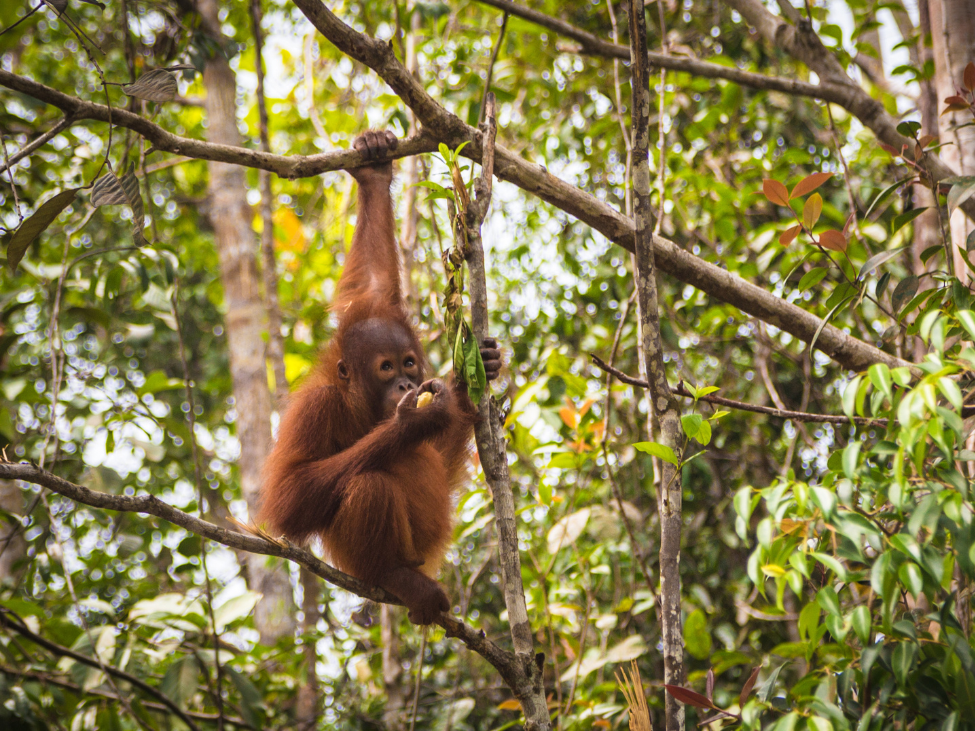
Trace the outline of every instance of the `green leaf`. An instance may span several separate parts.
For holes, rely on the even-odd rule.
[[[704,421],[700,426],[695,438],[701,445],[706,446],[709,444],[712,436],[712,429],[711,425],[708,421]]]
[[[842,460],[844,473],[848,478],[852,480],[856,478],[856,470],[860,451],[863,443],[858,441],[852,441],[844,448]]]
[[[74,199],[79,188],[73,188],[60,192],[39,206],[35,212],[21,224],[11,237],[7,246],[7,267],[12,273],[17,267],[30,245],[57,217]]]
[[[757,693],[759,700],[764,703],[768,703],[774,694],[777,680],[783,668],[790,663],[787,662],[780,665],[772,671],[763,683],[759,687]]]
[[[960,176],[952,178],[955,182],[950,189],[947,198],[947,206],[949,215],[959,206],[969,199],[975,192],[975,176]]]
[[[923,590],[923,576],[920,567],[912,561],[905,561],[898,570],[898,577],[901,582],[915,598],[919,597]]]
[[[184,656],[172,662],[159,685],[161,692],[167,696],[179,706],[185,709],[187,702],[197,692],[199,675],[196,659],[191,656]]]
[[[241,697],[241,711],[244,719],[251,727],[256,729],[264,727],[264,717],[263,698],[259,690],[248,677],[228,666],[223,666]]]
[[[832,586],[825,586],[817,592],[816,599],[818,605],[829,614],[836,616],[841,616],[841,608],[837,593]]]
[[[632,446],[639,451],[649,454],[678,467],[678,461],[673,451],[670,447],[654,442],[647,441],[635,443]]]
[[[799,292],[804,292],[820,283],[828,273],[829,269],[824,267],[817,267],[806,273],[801,279],[797,286]]]
[[[858,274],[858,279],[861,279],[878,267],[897,256],[911,245],[909,244],[887,251],[881,252],[869,258],[861,267]]]
[[[834,572],[839,580],[845,581],[847,575],[846,570],[838,560],[832,556],[818,552],[810,552],[810,555],[818,561],[824,566]]]
[[[156,393],[167,390],[179,389],[184,388],[185,384],[183,380],[174,378],[169,378],[162,370],[157,370],[150,373],[143,384],[138,390],[138,395],[141,396],[148,393]]]
[[[918,217],[928,209],[927,207],[923,207],[910,210],[899,215],[894,218],[891,227],[891,234],[895,233],[906,225],[910,223]]]
[[[891,296],[891,305],[895,312],[901,309],[903,304],[911,299],[916,294],[919,284],[919,278],[913,275],[910,275],[898,283]]]
[[[895,191],[911,179],[912,178],[904,178],[897,181],[879,193],[870,204],[863,218],[864,221],[869,220],[875,209]]]
[[[696,609],[688,615],[683,630],[685,646],[689,654],[700,660],[708,659],[712,645],[712,640],[707,628],[707,619],[702,609]]]
[[[956,313],[956,317],[969,335],[970,339],[975,340],[975,313],[971,310],[961,310]]]
[[[896,130],[902,135],[906,137],[914,138],[917,132],[921,130],[921,123],[914,121],[905,121],[898,124]]]
[[[820,324],[809,344],[808,348],[808,352],[812,353],[820,335],[835,314],[843,307],[855,298],[859,293],[855,292],[845,297],[833,307]]]
[[[681,416],[682,429],[688,438],[695,438],[700,428],[703,421],[702,417],[698,414],[689,414]]]
[[[853,610],[851,617],[851,622],[854,630],[862,645],[866,646],[869,642],[872,628],[870,610],[864,605],[860,605]]]
[[[907,684],[908,677],[912,670],[916,661],[917,655],[917,645],[912,642],[901,642],[896,645],[892,654],[891,663],[895,678],[901,687],[905,687]]]
[[[889,367],[885,364],[879,363],[871,366],[868,370],[868,376],[872,384],[884,394],[888,399],[892,401],[892,380]]]

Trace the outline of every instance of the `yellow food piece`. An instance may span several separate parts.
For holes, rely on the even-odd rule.
[[[429,392],[423,392],[418,396],[417,403],[417,408],[421,408],[426,406],[433,401],[433,394]]]

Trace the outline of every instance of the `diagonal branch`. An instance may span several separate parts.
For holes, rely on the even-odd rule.
[[[863,370],[873,363],[884,363],[893,368],[908,363],[843,332],[800,307],[695,256],[663,237],[654,235],[656,265],[662,271],[808,343],[823,328],[815,347],[850,370]],[[422,133],[399,143],[394,158],[435,151],[441,141],[454,148],[469,141],[462,154],[480,163],[481,147],[477,131],[437,104],[409,72],[395,59],[384,42],[359,34],[340,21],[317,0],[295,0],[297,4],[322,33],[347,54],[373,68],[414,111],[425,127]],[[133,130],[151,142],[155,149],[200,159],[231,163],[273,172],[284,178],[308,177],[326,172],[357,167],[365,161],[353,150],[305,156],[282,156],[254,150],[200,141],[175,135],[144,118],[123,109],[111,109],[111,123]],[[633,252],[634,222],[604,202],[549,173],[545,167],[524,160],[499,144],[496,148],[495,175],[544,200],[595,229],[611,241]],[[60,108],[79,119],[109,122],[109,107],[92,102],[84,101],[0,68],[0,85]]]
[[[815,84],[805,81],[745,71],[736,68],[685,56],[680,56],[648,51],[649,66],[687,73],[700,77],[722,79],[758,90],[777,91],[796,96],[803,96],[842,104],[849,92],[842,86],[834,84]],[[626,46],[605,40],[585,30],[559,19],[520,5],[509,0],[476,0],[481,3],[529,21],[578,42],[580,54],[630,61],[630,49]]]
[[[0,173],[4,172],[22,159],[30,155],[37,149],[45,144],[58,134],[71,126],[76,120],[70,116],[66,116],[59,121],[56,125],[30,142],[10,156],[4,163],[0,164]]]
[[[812,314],[734,275],[687,252],[662,236],[653,236],[654,258],[660,270],[717,298],[806,342],[811,342],[823,327],[815,346],[848,369],[862,370],[874,363],[883,362],[893,367],[909,365],[904,361],[850,336]],[[396,58],[388,44],[355,31],[340,20],[318,0],[294,0],[297,6],[320,32],[343,52],[373,69],[414,112],[430,134],[454,148],[467,141],[463,154],[479,162],[482,148],[478,132],[438,104]],[[609,239],[630,251],[634,250],[634,222],[589,194],[550,174],[543,166],[527,162],[499,144],[496,148],[495,175],[552,204],[596,229]]]
[[[19,480],[47,488],[76,502],[100,509],[153,515],[183,528],[195,534],[239,551],[281,557],[299,564],[318,576],[343,589],[358,596],[382,603],[400,604],[397,599],[383,590],[360,581],[326,564],[308,551],[291,544],[280,543],[222,528],[179,510],[151,495],[146,494],[133,496],[115,495],[93,490],[67,481],[31,463],[13,463],[0,460],[0,479]],[[495,667],[513,691],[523,683],[524,670],[515,654],[504,650],[487,638],[482,630],[476,630],[461,622],[445,615],[437,621],[445,630],[447,636],[457,638]]]
[[[158,700],[173,714],[177,716],[193,731],[198,731],[198,728],[191,718],[175,703],[167,696],[159,690],[141,679],[107,664],[50,641],[36,634],[6,610],[0,608],[0,626],[17,633],[39,646],[60,657],[69,657],[77,662],[102,671],[128,683]]]
[[[74,683],[68,682],[58,675],[43,672],[0,665],[0,674],[32,679],[46,685],[52,685],[62,688],[80,696],[87,695],[107,700],[121,702],[121,698],[113,693],[95,688],[86,690]],[[195,720],[214,723],[219,720],[219,714],[194,711],[185,711],[186,715]],[[143,701],[141,705],[148,710],[169,713],[170,711],[165,704],[151,701]],[[243,728],[254,728],[241,718],[233,717],[225,717],[227,722]]]
[[[873,132],[877,139],[897,150],[914,149],[914,141],[898,133],[896,120],[888,114],[882,103],[872,97],[850,78],[834,54],[824,46],[808,20],[800,17],[795,26],[770,12],[760,0],[722,0],[726,5],[740,13],[770,44],[781,49],[816,73],[823,82],[847,89],[844,101],[836,101]],[[933,152],[925,152],[917,164],[924,168],[935,182],[957,174]],[[961,207],[970,218],[975,220],[975,199],[969,199]]]
[[[913,150],[913,142],[896,131],[897,122],[887,113],[882,104],[849,77],[836,58],[821,42],[808,22],[796,14],[798,24],[794,26],[768,11],[759,0],[724,0],[726,4],[738,11],[768,40],[785,51],[817,73],[821,83],[815,84],[804,81],[744,71],[701,60],[652,52],[648,53],[650,66],[689,73],[696,76],[724,79],[751,88],[808,97],[839,105],[858,118],[881,141],[900,151],[906,143]],[[581,54],[629,60],[631,56],[627,47],[606,40],[562,20],[520,5],[510,0],[476,0],[481,3],[537,24],[579,43]],[[920,163],[936,181],[956,174],[935,153],[927,153]],[[963,206],[967,215],[975,221],[975,199],[969,199]]]
[[[155,150],[187,156],[194,159],[229,163],[269,171],[288,179],[310,177],[326,172],[357,167],[365,162],[360,154],[352,149],[345,151],[303,156],[284,156],[246,148],[202,141],[177,135],[139,115],[129,111],[79,99],[35,81],[0,68],[0,85],[59,108],[76,123],[87,120],[109,123],[134,131],[152,144]],[[400,142],[395,157],[400,157],[436,151],[437,141],[427,136],[419,135]]]

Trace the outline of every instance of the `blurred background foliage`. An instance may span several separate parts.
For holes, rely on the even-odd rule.
[[[501,182],[485,229],[493,326],[508,361],[500,394],[506,401],[526,592],[538,649],[545,652],[553,712],[564,729],[624,727],[624,702],[613,676],[617,664],[639,657],[655,720],[662,721],[660,637],[653,596],[658,530],[651,458],[631,446],[646,439],[646,404],[638,390],[608,381],[589,361],[590,352],[609,360],[618,333],[617,368],[639,374],[630,256],[578,221]],[[237,415],[228,368],[223,295],[209,216],[206,163],[145,151],[131,132],[114,129],[110,157],[116,171],[136,164],[148,217],[147,246],[136,248],[126,208],[89,206],[83,193],[32,246],[16,270],[0,269],[0,441],[11,458],[30,459],[92,489],[129,494],[147,491],[191,513],[197,505],[176,317],[182,324],[210,500],[247,519],[235,472]],[[29,487],[1,484],[4,531],[0,603],[45,639],[143,678],[212,727],[217,688],[199,539],[156,518],[96,511]],[[791,185],[814,171],[843,173],[837,143],[849,167],[853,193],[860,207],[905,173],[850,116],[813,101],[670,72],[662,92],[665,145],[662,231],[688,250],[825,317],[845,276],[833,266],[815,286],[796,286],[823,258],[807,243],[779,244],[789,218],[760,194],[765,177]],[[812,670],[803,651],[782,670],[773,649],[808,638],[811,629],[796,618],[816,591],[763,595],[748,574],[752,540],[732,502],[742,489],[822,480],[831,456],[861,436],[853,429],[734,411],[718,420],[706,452],[683,470],[685,529],[681,556],[689,685],[703,690],[704,674],[715,668],[714,703],[731,708],[752,668],[765,663],[766,702]],[[206,550],[225,653],[222,686],[227,714],[255,728],[292,728],[296,690],[306,673],[297,644],[317,642],[323,728],[381,728],[385,700],[379,624],[364,620],[355,597],[326,588],[317,633],[263,646],[251,624],[252,601],[233,551],[210,545]],[[612,61],[578,55],[570,41],[511,16],[493,70],[501,143],[619,209],[626,209],[626,162]],[[820,413],[839,413],[847,373],[793,338],[672,279],[660,282],[663,334],[672,383],[718,386],[723,397]],[[345,149],[362,129],[384,126],[405,137],[411,124],[403,105],[372,73],[321,39],[290,2],[264,2],[271,150],[281,155]],[[274,229],[289,381],[299,382],[332,329],[328,308],[355,222],[354,186],[344,173],[274,181]],[[150,707],[154,699],[87,666],[0,630],[0,724],[7,728],[182,728],[182,721]],[[475,2],[334,2],[329,8],[359,30],[392,41],[400,59],[408,34],[416,44],[420,81],[441,104],[475,125],[502,13]],[[0,66],[83,99],[106,102],[92,55],[108,82],[130,82],[119,3],[69,2],[68,15],[88,37],[84,44],[47,8],[0,36]],[[489,665],[433,629],[427,638],[400,616],[398,653],[408,697],[423,649],[417,725],[425,729],[503,728],[518,722],[518,707]],[[127,1],[135,73],[226,52],[237,74],[239,127],[248,147],[258,147],[254,45],[246,2],[222,2],[222,31],[233,41],[222,50],[206,39],[185,3]],[[460,612],[502,645],[508,641],[489,495],[480,478],[459,499],[456,541],[441,576]],[[1,179],[2,225],[10,230],[56,190],[89,184],[102,168],[108,137],[105,124],[86,123],[62,132]],[[664,0],[669,48],[749,70],[804,77],[807,72],[762,43],[741,19],[716,0]],[[448,362],[438,298],[450,228],[445,205],[417,192],[418,236],[406,255],[413,311],[439,370]],[[813,11],[823,35],[847,62],[880,4],[838,0]],[[180,136],[205,137],[201,76],[188,70],[180,75],[180,102],[146,105],[152,120]],[[56,110],[3,88],[0,126],[9,152],[58,122]],[[854,264],[909,241],[910,225],[891,235],[890,222],[911,203],[894,195],[859,231],[848,252]],[[607,3],[536,1],[531,6],[610,39],[613,31]],[[868,300],[834,313],[833,323],[874,344],[895,322]],[[841,173],[821,187],[823,224],[841,230],[852,210]],[[890,275],[887,296],[913,270],[905,253],[870,276]],[[52,344],[61,339],[65,361],[52,421]],[[448,184],[443,166],[431,155],[420,160],[420,178]],[[28,10],[25,2],[0,5],[0,26],[8,27]],[[898,331],[884,347],[911,356],[914,336]],[[247,170],[248,196],[259,231],[257,172]],[[932,73],[904,62],[901,84]],[[656,6],[652,6],[650,47],[661,47]],[[109,86],[113,107],[131,103],[117,86]],[[905,102],[870,86],[892,111]],[[707,419],[715,410],[686,403]],[[621,99],[630,97],[623,64]]]

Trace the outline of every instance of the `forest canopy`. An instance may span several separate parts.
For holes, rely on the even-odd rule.
[[[974,730],[975,444],[975,15],[970,0],[574,0],[416,0],[329,2],[318,0],[11,0],[0,4],[0,721],[2,729],[638,729],[733,728],[799,731]],[[296,545],[256,523],[264,465],[289,400],[337,329],[332,305],[357,221],[355,169],[369,162],[352,144],[367,129],[395,134],[393,196],[405,303],[436,377],[463,379],[480,411],[468,482],[454,495],[454,536],[438,578],[452,606],[428,629],[410,623],[394,595],[335,569],[318,544]],[[488,384],[475,340],[493,335],[503,350],[501,378]]]

